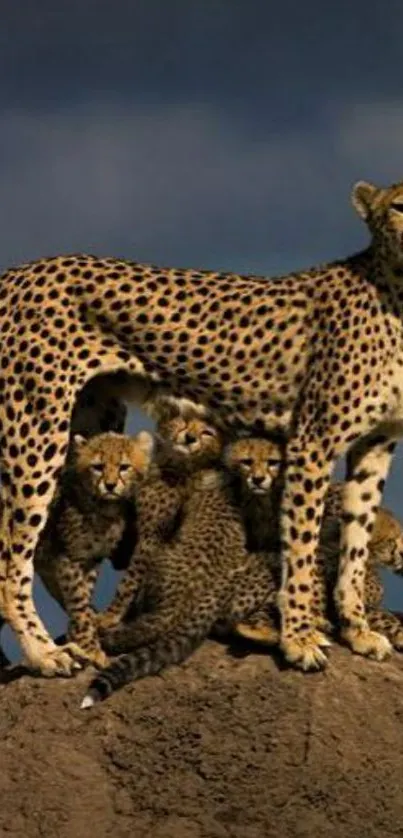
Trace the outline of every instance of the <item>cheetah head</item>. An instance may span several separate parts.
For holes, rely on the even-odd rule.
[[[360,216],[366,223],[372,234],[374,243],[381,257],[389,263],[391,267],[403,267],[403,183],[393,185],[387,188],[379,188],[369,183],[361,181],[355,184],[352,194],[352,204]]]
[[[220,459],[224,444],[223,437],[219,429],[206,419],[190,405],[185,408],[166,402],[160,408],[158,417],[156,433],[159,445],[163,448],[168,455],[172,454],[182,462],[190,466],[205,467],[211,466]]]
[[[159,438],[163,440],[164,444],[177,455],[198,464],[207,466],[219,459],[223,448],[223,441],[220,431],[202,419],[195,417],[179,416],[158,424],[157,431]]]
[[[153,438],[148,432],[142,431],[135,438],[112,432],[103,433],[87,439],[79,435],[75,435],[73,439],[73,467],[76,475],[84,487],[90,494],[103,500],[118,501],[132,495],[136,485],[146,476],[151,461],[153,446]]]
[[[400,522],[390,511],[382,506],[378,511],[375,521],[370,543],[377,560],[381,563],[384,562],[386,566],[391,564],[396,570],[403,571],[403,529]]]
[[[264,495],[270,491],[274,481],[279,477],[284,459],[284,452],[280,443],[262,438],[252,437],[239,439],[226,447],[224,455],[224,461],[230,473],[240,478],[242,485],[255,495]]]

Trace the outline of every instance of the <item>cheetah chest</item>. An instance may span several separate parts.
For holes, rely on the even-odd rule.
[[[79,553],[87,558],[100,560],[109,557],[120,541],[123,535],[125,523],[123,516],[113,520],[107,517],[104,518],[101,512],[95,526],[86,530],[82,537]]]

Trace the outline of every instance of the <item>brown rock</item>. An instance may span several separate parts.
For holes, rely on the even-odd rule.
[[[403,835],[403,661],[398,655],[384,664],[363,660],[334,645],[328,671],[311,676],[279,668],[275,661],[262,653],[235,659],[218,643],[208,642],[184,667],[171,669],[162,676],[135,683],[92,710],[78,709],[90,675],[85,672],[73,680],[45,681],[26,676],[0,686],[1,769],[0,774],[0,836],[15,838],[127,838],[341,838],[345,835],[366,838],[386,838]]]

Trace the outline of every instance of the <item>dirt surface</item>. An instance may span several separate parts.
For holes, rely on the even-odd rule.
[[[0,774],[0,835],[15,838],[127,838],[297,838],[304,836],[335,838],[403,835],[403,660],[397,656],[383,665],[363,660],[338,647],[332,648],[331,665],[324,674],[306,675],[282,669],[267,655],[231,656],[221,644],[209,641],[185,666],[168,670],[163,676],[136,683],[90,711],[78,710],[90,674],[82,673],[74,680],[45,681],[25,676],[0,686],[1,769]]]

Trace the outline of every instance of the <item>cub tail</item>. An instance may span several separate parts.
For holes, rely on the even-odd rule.
[[[94,678],[81,704],[81,709],[87,709],[104,700],[117,690],[131,682],[149,675],[155,675],[169,665],[181,663],[198,647],[207,635],[211,626],[204,626],[194,631],[190,630],[183,634],[167,635],[156,640],[152,643],[120,656]]]

